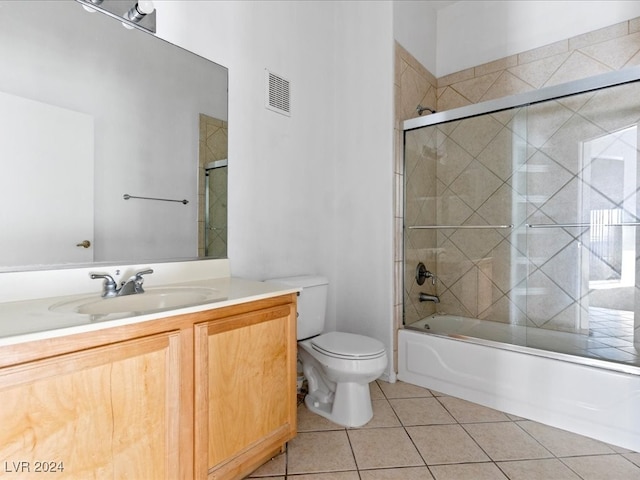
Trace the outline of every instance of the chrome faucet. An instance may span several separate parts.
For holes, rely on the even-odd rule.
[[[90,273],[91,279],[104,279],[102,297],[107,298],[143,293],[145,292],[142,286],[144,281],[143,275],[154,273],[152,269],[148,269],[136,273],[125,282],[122,282],[121,286],[118,290],[117,284],[111,275],[103,273]]]
[[[440,298],[436,295],[432,295],[424,293],[420,293],[419,296],[419,301],[421,302],[430,301],[436,303],[440,303]]]

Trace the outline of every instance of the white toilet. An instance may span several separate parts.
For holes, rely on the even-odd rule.
[[[298,300],[298,319],[297,323],[298,357],[303,366],[303,371],[308,383],[309,392],[305,398],[305,403],[309,410],[326,418],[337,424],[348,427],[358,427],[366,424],[373,416],[369,387],[369,383],[378,378],[386,368],[388,360],[384,344],[377,340],[366,336],[339,332],[322,333],[324,327],[328,285],[328,279],[318,276],[299,276],[274,279],[269,281],[302,288]]]

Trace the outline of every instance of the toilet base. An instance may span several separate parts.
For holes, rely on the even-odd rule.
[[[322,401],[314,396],[314,392],[310,392],[305,398],[305,404],[310,411],[324,417],[337,424],[347,427],[360,427],[368,423],[373,416],[372,406],[370,394],[369,384],[362,384],[347,382],[343,383],[337,383],[332,402]]]

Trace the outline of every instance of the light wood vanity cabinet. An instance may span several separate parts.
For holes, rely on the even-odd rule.
[[[206,479],[241,479],[280,451],[296,433],[296,370],[295,293],[196,313],[74,335],[0,347],[0,478],[41,478],[46,471],[57,478]]]
[[[296,352],[295,307],[291,304],[286,304],[195,325],[196,369],[195,403],[200,416],[196,415],[196,451],[207,451],[206,456],[201,457],[199,468],[207,470],[209,479],[241,478],[275,455],[296,432]]]
[[[0,369],[0,459],[0,475],[17,474],[18,478],[39,478],[44,474],[52,474],[60,478],[88,478],[94,475],[101,478],[178,478],[178,447],[177,424],[179,401],[178,332],[170,332],[139,339],[122,342]]]

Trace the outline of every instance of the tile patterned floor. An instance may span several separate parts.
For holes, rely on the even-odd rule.
[[[640,454],[518,417],[510,415],[459,399],[401,382],[393,384],[380,381],[371,384],[374,417],[364,428],[345,429],[309,412],[303,404],[298,409],[298,436],[289,443],[287,451],[256,470],[249,478],[271,480],[506,480],[627,480],[640,479]]]

